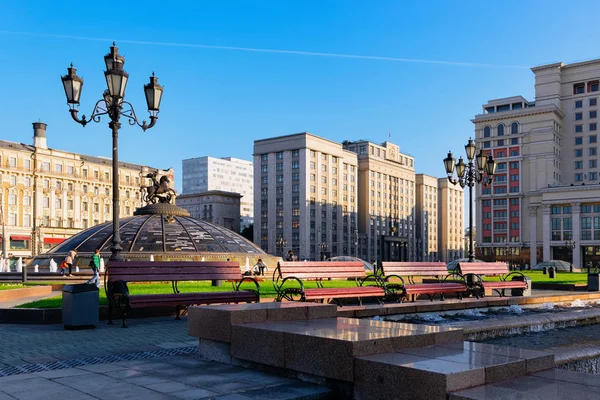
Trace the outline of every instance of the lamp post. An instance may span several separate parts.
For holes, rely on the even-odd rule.
[[[575,241],[571,240],[569,241],[565,241],[565,247],[567,247],[567,249],[570,249],[572,253],[571,256],[570,267],[570,271],[572,274],[573,270],[573,259],[574,255],[573,254],[573,250],[575,249],[576,245]],[[590,271],[590,268],[588,264],[588,266],[588,275]]]
[[[280,250],[281,257],[283,258],[283,252],[284,248],[287,244],[287,241],[282,237],[284,236],[280,236],[276,243],[277,246]]]
[[[473,202],[472,193],[473,187],[477,182],[487,187],[492,181],[496,167],[496,163],[493,159],[492,155],[487,155],[481,150],[475,157],[476,146],[473,140],[469,139],[465,147],[468,164],[465,164],[461,156],[457,162],[450,151],[447,156],[443,161],[449,182],[454,185],[459,184],[462,188],[469,186],[469,248],[468,261],[472,263],[474,259],[473,244]],[[454,169],[456,169],[457,178],[454,178]]]
[[[326,252],[328,248],[328,247],[327,243],[323,242],[319,245],[319,246],[321,253],[321,259],[324,260],[326,259]]]
[[[67,75],[61,77],[72,118],[83,126],[92,121],[99,122],[102,115],[108,115],[110,119],[109,126],[112,131],[113,144],[112,149],[112,172],[113,216],[113,235],[110,260],[122,260],[120,253],[122,250],[119,229],[119,199],[118,146],[118,131],[121,126],[120,117],[125,117],[131,125],[138,125],[145,131],[153,127],[156,123],[163,91],[163,87],[158,84],[158,80],[153,73],[148,84],[144,85],[144,89],[148,110],[150,114],[150,125],[145,120],[140,124],[133,107],[130,103],[124,100],[126,86],[130,75],[123,69],[125,60],[123,56],[118,53],[118,49],[114,42],[108,54],[104,56],[106,69],[104,73],[108,89],[104,91],[102,99],[97,102],[89,119],[83,114],[81,118],[77,117],[83,83],[83,79],[76,75],[76,70],[71,63]]]

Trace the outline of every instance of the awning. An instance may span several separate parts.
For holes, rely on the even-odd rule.
[[[66,238],[51,238],[47,237],[43,239],[44,244],[45,243],[52,244],[59,244],[66,240]]]
[[[21,240],[26,241],[30,241],[31,239],[31,237],[30,236],[20,235],[11,235],[10,238],[12,240],[18,241]]]

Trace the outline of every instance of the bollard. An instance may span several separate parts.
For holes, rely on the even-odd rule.
[[[544,266],[543,269],[543,275],[546,275],[547,274],[548,268]]]
[[[550,267],[548,270],[548,274],[550,279],[555,279],[556,277],[556,271],[555,267]]]
[[[25,266],[23,266],[22,271],[22,282],[27,282],[27,267]]]

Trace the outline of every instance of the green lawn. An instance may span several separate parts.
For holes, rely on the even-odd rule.
[[[19,283],[3,283],[1,284],[0,285],[0,290],[9,290],[13,289],[22,288],[24,287],[24,285]]]
[[[533,283],[546,283],[569,284],[575,284],[579,283],[583,284],[587,284],[587,272],[574,273],[564,272],[558,272],[555,279],[549,279],[549,275],[544,275],[542,271],[522,271],[523,275],[530,277]],[[499,278],[490,277],[483,280],[498,280]]]
[[[201,282],[180,282],[178,286],[180,292],[219,292],[233,290],[232,286],[230,282],[223,282],[223,285],[219,287],[212,286],[210,281],[203,281]],[[128,287],[131,295],[142,294],[150,294],[173,293],[171,283],[129,283]],[[62,308],[62,295],[57,297],[36,301],[18,306],[18,308]],[[277,295],[271,282],[266,280],[259,283],[261,287],[261,298],[273,298]],[[352,287],[356,285],[354,281],[340,280],[335,280],[324,283],[328,287]],[[107,305],[106,295],[103,288],[100,289],[100,305]],[[307,281],[304,288],[317,288],[316,283],[313,281]],[[254,284],[246,282],[242,285],[242,289],[251,289],[255,288]]]
[[[558,272],[555,279],[550,279],[548,275],[543,275],[542,271],[523,271],[524,275],[529,276],[533,282],[572,284],[578,283],[587,284],[587,273],[578,273]],[[172,287],[170,283],[130,283],[128,285],[131,295],[142,294],[149,294],[172,293]],[[213,287],[210,282],[206,281],[200,282],[181,282],[179,286],[180,292],[216,292],[232,290],[231,283],[225,281],[221,287]],[[56,297],[42,300],[22,305],[18,308],[62,308],[62,299],[60,295]],[[270,280],[261,281],[261,298],[273,298],[277,295]],[[324,283],[325,287],[350,287],[355,286],[355,282],[346,280],[332,280]],[[107,305],[104,289],[100,289],[100,305]],[[313,281],[305,281],[305,288],[315,288],[317,284]],[[245,282],[242,288],[254,289],[254,284]],[[498,280],[499,278],[491,277],[484,280]],[[4,288],[4,289],[15,288],[14,286]],[[42,282],[38,282],[34,284],[45,284]],[[0,284],[0,291],[3,287]]]

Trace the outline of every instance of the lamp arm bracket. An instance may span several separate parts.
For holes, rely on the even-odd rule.
[[[128,106],[121,108],[120,115],[128,119],[129,124],[133,126],[133,125],[137,125],[141,127],[143,131],[151,128],[156,124],[157,116],[150,116],[150,125],[145,120],[140,123],[135,112],[133,105],[127,101],[123,101],[122,104]]]
[[[70,112],[73,119],[80,124],[85,127],[89,122],[93,121],[97,123],[100,122],[100,117],[103,115],[108,114],[108,110],[106,106],[106,103],[104,99],[97,101],[94,107],[91,117],[88,120],[85,115],[82,115],[81,119],[77,116],[78,110],[76,109],[71,109]]]

